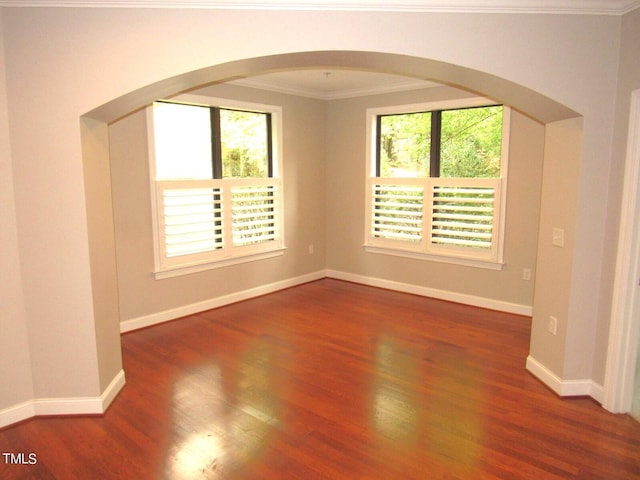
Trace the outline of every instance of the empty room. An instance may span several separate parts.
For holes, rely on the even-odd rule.
[[[34,1],[0,1],[0,146],[2,150],[2,357],[0,403],[1,478],[640,478],[640,381],[636,381],[639,335],[640,195],[640,4],[632,1],[554,1],[410,2]]]

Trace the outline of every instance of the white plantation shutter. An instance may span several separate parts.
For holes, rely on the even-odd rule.
[[[468,255],[491,259],[495,257],[499,227],[500,179],[494,178],[452,179],[432,178],[430,203],[431,215],[429,234],[430,243],[435,248],[454,248],[460,251],[464,251]]]
[[[192,180],[184,181],[156,181],[158,223],[160,234],[160,261],[162,269],[230,258],[281,247],[281,236],[282,224],[280,180],[276,178],[254,179],[241,179]]]
[[[280,222],[280,198],[278,186],[274,184],[265,184],[263,185],[256,185],[236,186],[231,189],[232,214],[233,246],[243,246],[262,243],[276,240],[278,235],[277,227]]]
[[[372,235],[377,238],[395,239],[416,242],[420,242],[422,238],[423,203],[424,191],[423,187],[419,185],[372,184]]]
[[[167,188],[162,191],[163,214],[161,220],[161,226],[164,233],[166,256],[171,257],[182,255],[201,253],[218,249],[222,247],[222,232],[220,228],[222,205],[219,188],[201,188],[195,189],[187,188],[183,189]]]
[[[487,261],[497,261],[501,197],[500,193],[501,179],[497,178],[369,178],[368,236],[367,245],[375,247],[385,247],[419,253],[447,255]]]

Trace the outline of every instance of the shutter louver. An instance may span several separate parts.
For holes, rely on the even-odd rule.
[[[493,244],[496,188],[489,186],[468,186],[434,185],[432,189],[432,219],[430,239],[433,244],[458,246],[481,249],[491,249]]]
[[[159,212],[159,230],[163,233],[161,237],[162,265],[167,267],[223,260],[254,254],[281,247],[282,234],[281,209],[281,199],[282,191],[279,179],[268,178],[264,179],[233,179],[166,181],[157,181]]]
[[[171,257],[206,252],[222,248],[223,240],[221,225],[221,214],[222,210],[221,189],[217,188],[199,188],[197,189],[167,189],[162,192],[163,210],[164,214],[163,219],[164,234],[167,257]]]
[[[233,246],[242,246],[271,241],[277,239],[277,226],[279,222],[279,211],[277,189],[277,185],[232,186],[231,193],[232,228]]]
[[[373,237],[416,242],[420,242],[422,238],[422,223],[424,190],[422,186],[408,185],[373,184],[372,189],[372,212],[371,233]]]

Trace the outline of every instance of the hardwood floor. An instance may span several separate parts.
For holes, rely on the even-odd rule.
[[[560,399],[525,370],[531,319],[327,279],[124,335],[122,341],[127,384],[104,417],[38,418],[0,431],[0,452],[35,453],[38,462],[32,465],[5,465],[0,457],[0,478],[75,479],[492,479],[640,479],[640,425],[628,416],[610,414],[589,399]]]

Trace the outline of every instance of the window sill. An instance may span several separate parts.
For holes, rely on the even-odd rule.
[[[448,256],[396,249],[364,245],[365,251],[369,253],[389,255],[428,261],[458,265],[479,268],[494,270],[502,270],[504,266],[504,262],[477,259],[454,256]]]
[[[283,256],[287,247],[280,247],[275,249],[246,255],[218,260],[204,263],[168,268],[164,270],[153,272],[155,279],[158,280],[180,276],[229,266]]]

